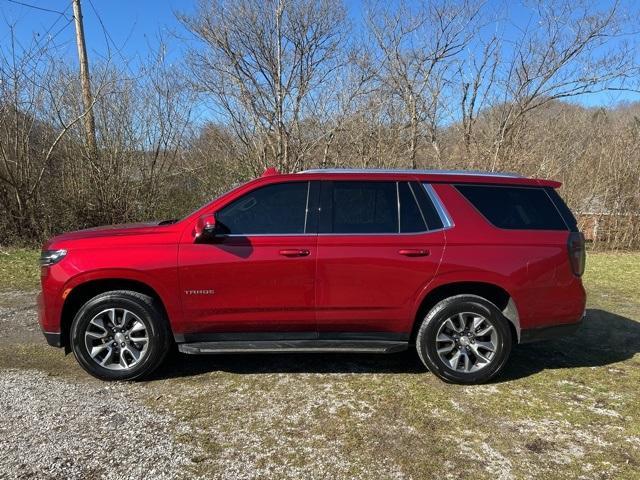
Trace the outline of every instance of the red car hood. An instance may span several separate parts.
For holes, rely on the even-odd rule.
[[[158,231],[158,222],[150,222],[146,223],[127,224],[104,226],[87,229],[65,233],[52,238],[44,246],[45,249],[54,244],[62,242],[94,238],[120,236],[141,235],[155,233]]]

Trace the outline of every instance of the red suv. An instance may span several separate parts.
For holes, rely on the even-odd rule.
[[[42,293],[39,298],[39,321],[49,344],[71,350],[82,367],[96,377],[109,380],[140,378],[158,367],[174,341],[181,352],[191,354],[263,352],[398,352],[414,346],[425,365],[440,378],[455,383],[479,383],[494,377],[505,365],[512,345],[572,333],[580,324],[585,310],[585,292],[580,278],[585,266],[584,237],[577,231],[576,220],[555,190],[561,183],[512,175],[465,172],[354,170],[336,169],[281,175],[272,170],[220,197],[181,220],[83,230],[55,237],[44,245],[42,256]]]

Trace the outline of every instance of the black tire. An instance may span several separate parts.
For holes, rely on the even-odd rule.
[[[162,309],[154,298],[137,292],[125,290],[103,292],[87,302],[82,306],[75,316],[70,329],[71,348],[76,359],[82,368],[94,377],[104,380],[130,380],[139,379],[152,373],[162,362],[170,349],[172,338],[168,323]],[[110,308],[125,309],[137,316],[145,326],[148,339],[148,345],[144,355],[140,358],[138,363],[127,369],[119,370],[113,370],[99,365],[91,356],[85,343],[85,334],[92,319],[101,312]]]
[[[486,382],[501,372],[507,361],[511,351],[513,339],[508,321],[494,304],[481,297],[473,295],[457,295],[441,301],[430,310],[424,319],[418,331],[416,339],[416,349],[421,360],[430,371],[446,382],[461,384],[477,384]],[[496,348],[489,361],[476,371],[463,372],[455,369],[440,358],[437,349],[436,337],[441,327],[449,318],[454,317],[461,313],[475,313],[481,315],[494,327],[496,334]],[[454,346],[453,353],[456,349],[468,347]]]

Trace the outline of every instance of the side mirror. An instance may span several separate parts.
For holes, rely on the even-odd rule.
[[[194,237],[196,242],[202,242],[209,241],[215,238],[216,234],[216,220],[214,214],[205,214],[200,217],[197,222],[194,231]]]

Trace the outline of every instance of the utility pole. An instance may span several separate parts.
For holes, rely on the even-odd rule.
[[[93,110],[93,104],[90,81],[89,68],[85,40],[81,7],[80,0],[73,0],[73,7],[76,35],[76,39],[80,69],[83,104],[85,114],[83,119],[87,142],[91,155],[96,155],[97,151],[97,145],[95,125],[95,120]]]

